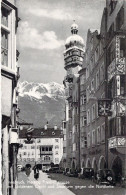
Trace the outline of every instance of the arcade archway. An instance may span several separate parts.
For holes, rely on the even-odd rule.
[[[92,161],[92,167],[94,170],[96,172],[98,168],[97,165],[95,157],[94,157]]]
[[[81,168],[84,168],[85,166],[84,160],[82,160],[81,163]]]
[[[76,168],[76,166],[74,160],[72,162],[72,170],[75,170]]]
[[[102,169],[102,170],[106,168],[106,164],[105,157],[103,156],[101,156],[99,160],[98,169]]]
[[[112,164],[112,169],[113,171],[115,176],[116,182],[120,182],[120,181],[122,174],[122,162],[121,158],[117,156],[114,160]]]
[[[86,168],[91,168],[91,165],[89,157],[86,162]]]

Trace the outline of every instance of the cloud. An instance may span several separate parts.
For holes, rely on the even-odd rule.
[[[19,27],[18,30],[18,39],[20,46],[28,48],[39,49],[39,50],[48,49],[56,49],[64,45],[64,41],[62,40],[58,40],[56,35],[54,31],[45,31],[41,33],[39,32],[38,31],[36,28],[30,27],[29,23],[26,20],[25,22],[21,22]]]
[[[28,11],[32,14],[39,17],[43,17],[59,20],[73,20],[73,18],[70,13],[66,12],[65,12],[61,9],[56,9],[52,10],[48,9],[42,9],[36,8],[38,9],[29,9]]]

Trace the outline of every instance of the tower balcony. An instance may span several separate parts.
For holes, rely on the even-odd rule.
[[[83,58],[78,56],[71,56],[73,57],[66,58],[65,61],[65,67],[63,68],[67,69],[69,67],[75,67],[79,65],[80,66],[82,66],[83,62]]]
[[[126,148],[126,136],[115,136],[108,139],[108,149],[113,153],[118,153],[125,154]]]

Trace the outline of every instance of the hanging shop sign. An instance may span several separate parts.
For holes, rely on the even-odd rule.
[[[99,99],[98,102],[98,115],[101,116],[111,116],[112,115],[111,106],[111,100],[109,99]]]
[[[125,74],[126,69],[125,64],[125,58],[123,57],[121,57],[120,44],[120,38],[125,38],[125,36],[123,35],[119,35],[117,36],[116,37],[115,41],[116,47],[115,54],[115,58],[108,67],[107,71],[108,73],[108,81],[110,81],[113,77],[115,75],[120,75]]]

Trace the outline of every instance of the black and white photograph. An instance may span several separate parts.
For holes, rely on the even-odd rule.
[[[1,0],[1,80],[0,84],[1,98],[0,102],[1,112],[1,125],[0,142],[1,148],[0,161],[0,195],[126,195],[126,0]]]

